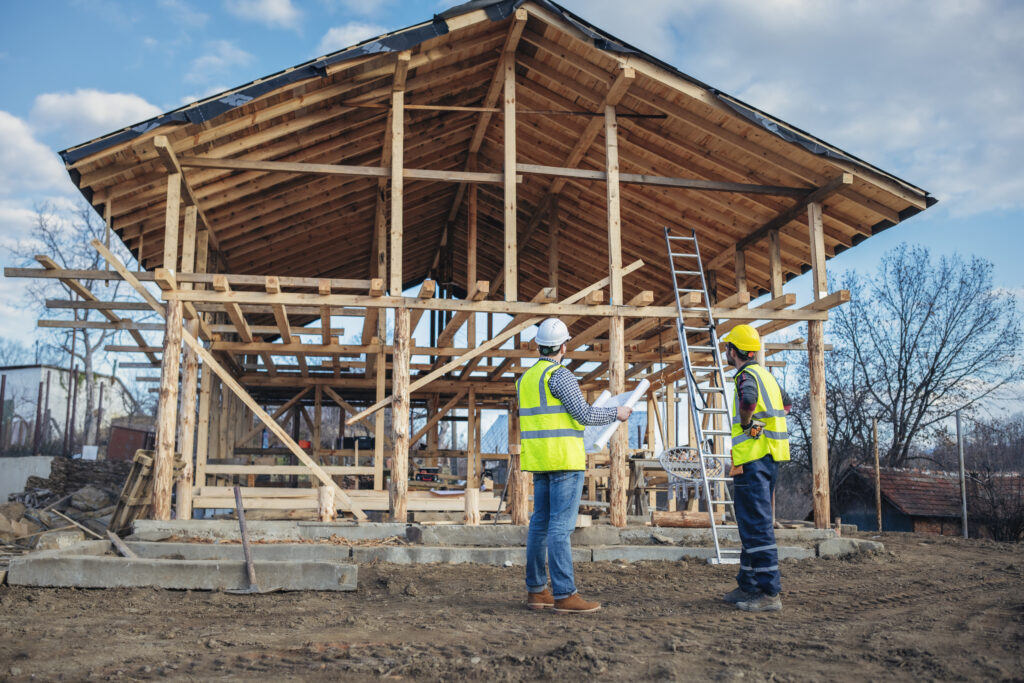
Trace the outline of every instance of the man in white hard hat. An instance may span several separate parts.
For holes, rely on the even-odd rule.
[[[576,591],[572,561],[570,536],[574,529],[583,487],[586,462],[583,435],[585,425],[606,425],[616,420],[627,421],[632,408],[594,408],[585,401],[574,374],[560,364],[570,337],[566,324],[552,317],[540,323],[536,338],[541,358],[517,380],[521,447],[520,469],[534,473],[534,509],[528,531],[526,576],[528,609],[537,610],[552,608],[559,613],[585,613],[600,610],[600,603],[584,600]],[[551,589],[547,588],[550,569]]]

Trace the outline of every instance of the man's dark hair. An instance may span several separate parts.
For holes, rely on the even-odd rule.
[[[560,350],[561,345],[556,346],[539,346],[539,351],[541,356],[550,357],[557,355]]]
[[[728,341],[727,346],[735,350],[739,356],[743,359],[750,359],[755,358],[756,352],[750,351],[745,351],[739,348],[732,343]]]

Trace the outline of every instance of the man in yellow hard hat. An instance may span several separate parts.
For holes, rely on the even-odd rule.
[[[782,606],[779,594],[781,586],[774,526],[772,501],[777,478],[778,462],[789,460],[789,444],[786,417],[791,406],[790,398],[769,372],[755,361],[755,354],[762,349],[760,336],[752,326],[744,324],[736,326],[723,340],[728,363],[737,370],[734,380],[735,388],[732,417],[732,474],[734,486],[734,504],[741,545],[740,569],[736,577],[738,588],[725,595],[724,600],[745,611],[756,612],[780,611]]]
[[[520,468],[534,473],[534,510],[529,523],[526,564],[527,608],[534,610],[551,608],[560,613],[585,613],[600,610],[600,603],[585,600],[576,592],[570,538],[575,526],[582,492],[586,462],[583,435],[585,425],[601,425],[628,420],[632,410],[624,406],[613,408],[595,408],[585,401],[574,373],[561,365],[570,337],[566,324],[554,317],[542,321],[535,338],[542,357],[516,381],[519,410],[521,452]],[[549,569],[552,589],[547,589]]]

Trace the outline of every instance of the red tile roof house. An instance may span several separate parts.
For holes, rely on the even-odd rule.
[[[912,469],[880,468],[880,485],[882,496],[882,526],[884,531],[907,531],[958,535],[962,534],[961,515],[961,495],[958,473]],[[844,523],[855,524],[861,531],[878,530],[875,497],[875,475],[873,466],[860,465],[852,469],[838,482],[832,502],[832,515],[841,517]],[[982,517],[991,506],[985,487],[968,474],[968,528],[970,537],[991,537],[988,521]],[[997,475],[1001,505],[1020,508],[1024,478],[1019,472]]]

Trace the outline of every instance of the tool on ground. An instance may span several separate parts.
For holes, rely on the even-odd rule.
[[[663,450],[658,458],[671,480],[686,484],[698,484],[703,494],[714,542],[715,556],[708,561],[713,564],[739,564],[740,548],[721,547],[719,534],[722,529],[737,529],[734,503],[727,485],[732,480],[726,474],[726,464],[731,465],[731,455],[725,445],[732,434],[722,359],[695,230],[688,236],[672,235],[666,226],[664,232],[678,316],[676,328],[684,369],[689,408],[694,429],[693,440],[695,447],[680,447]],[[699,293],[703,299],[698,306],[686,300],[694,293]],[[727,524],[718,523],[723,510],[726,514]],[[720,510],[716,520],[715,507]]]
[[[262,589],[258,585],[256,580],[254,564],[252,558],[247,531],[240,489],[237,485],[233,488],[243,550],[244,555],[249,586],[244,589],[230,589],[225,592],[236,594],[252,594],[273,592],[279,590],[278,588]]]

